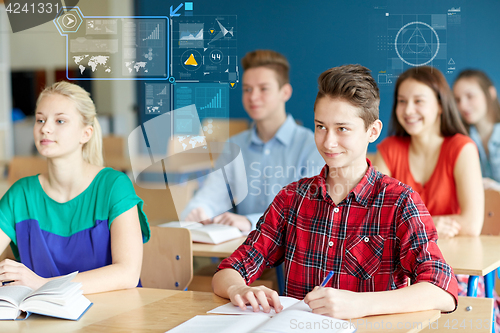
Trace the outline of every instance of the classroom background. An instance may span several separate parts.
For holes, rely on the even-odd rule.
[[[500,80],[500,67],[496,56],[500,53],[500,44],[496,40],[496,34],[500,29],[500,24],[497,18],[500,11],[500,1],[397,1],[393,0],[359,1],[241,1],[217,0],[193,2],[190,11],[183,6],[176,12],[180,17],[172,17],[175,31],[175,20],[208,16],[235,17],[232,37],[236,40],[236,48],[232,54],[238,62],[248,52],[255,49],[272,49],[285,54],[291,65],[291,82],[295,92],[287,105],[287,111],[306,127],[313,129],[313,104],[317,90],[317,76],[327,68],[349,63],[358,63],[370,68],[381,89],[380,117],[384,124],[384,130],[378,142],[387,135],[394,85],[398,75],[413,64],[426,64],[434,66],[442,71],[451,85],[460,70],[470,67],[483,69],[497,85]],[[32,115],[37,93],[41,87],[65,78],[66,62],[66,39],[59,34],[52,21],[17,33],[12,33],[6,13],[2,9],[0,19],[0,160],[9,160],[12,156],[33,154],[30,121],[17,121],[12,125],[11,110],[14,105],[18,116]],[[108,80],[77,81],[91,91],[102,119],[104,133],[127,137],[135,127],[156,116],[146,112],[144,80]],[[84,0],[77,4],[84,16],[169,16],[171,5],[174,10],[182,3],[156,0]],[[227,117],[249,119],[241,104],[241,68],[239,68],[237,85],[229,91]],[[398,56],[393,46],[399,32],[398,42],[404,51]],[[171,60],[174,76],[180,63],[173,55]],[[370,144],[369,151],[374,153],[376,146]],[[75,70],[76,66],[70,64],[70,69]],[[173,108],[175,96],[171,96]]]
[[[313,106],[317,91],[317,77],[326,69],[343,64],[357,63],[368,67],[379,86],[381,94],[380,117],[384,124],[382,135],[376,143],[369,146],[369,152],[375,152],[377,143],[387,136],[395,82],[400,73],[415,65],[431,65],[443,72],[450,86],[461,70],[472,67],[485,71],[498,87],[500,83],[500,67],[498,61],[500,46],[496,36],[500,30],[500,1],[494,0],[363,0],[284,1],[270,0],[236,1],[223,0],[178,2],[159,0],[79,0],[78,7],[84,17],[170,16],[172,10],[180,16],[172,16],[171,37],[165,53],[171,66],[165,68],[174,80],[161,82],[168,87],[170,99],[161,110],[167,112],[176,109],[176,90],[194,82],[182,82],[179,76],[189,74],[182,64],[187,61],[185,51],[192,48],[204,50],[194,43],[180,49],[181,23],[190,24],[199,17],[205,31],[224,31],[220,40],[228,41],[220,50],[225,56],[228,51],[232,59],[231,75],[221,81],[236,84],[227,91],[227,116],[230,120],[243,119],[242,126],[248,126],[250,120],[241,104],[241,86],[242,71],[239,61],[247,52],[257,49],[273,49],[285,55],[291,64],[291,82],[294,92],[286,107],[298,122],[313,130]],[[42,171],[47,165],[31,158],[35,153],[32,134],[36,98],[42,87],[66,78],[67,73],[86,79],[73,81],[90,91],[97,108],[105,139],[105,164],[131,174],[127,137],[140,126],[159,115],[148,111],[147,99],[148,85],[155,93],[158,81],[139,79],[133,76],[123,80],[102,80],[87,67],[83,76],[76,63],[69,63],[66,55],[67,41],[52,21],[16,33],[12,32],[4,5],[4,0],[0,0],[0,164],[7,179],[0,179],[0,193],[4,193],[16,179]],[[150,251],[145,253],[145,276],[170,276],[171,271],[186,273],[182,284],[176,275],[160,288],[182,290],[189,284],[189,289],[211,291],[210,277],[199,275],[193,279],[193,256],[205,258],[210,263],[214,256],[227,256],[239,244],[227,243],[223,250],[209,251],[201,243],[186,247],[189,236],[170,235],[171,241],[164,241],[158,227],[155,231],[158,237],[152,241],[155,251],[163,250],[162,246],[171,246],[170,251],[181,249],[182,268],[162,272]],[[110,308],[120,308],[124,304],[132,311],[132,305],[148,300],[151,304],[145,313],[153,313],[154,303],[173,294],[177,299],[164,301],[170,307],[157,310],[157,314],[163,316],[162,311],[177,312],[189,296],[144,288],[139,296],[125,291],[107,303],[98,295],[92,300],[96,303],[95,312],[105,317]],[[136,187],[136,192],[146,202],[145,211],[152,225],[178,219],[176,209],[186,204],[195,188],[185,188],[175,200],[169,192]],[[452,266],[457,273],[484,275],[483,261],[476,259],[487,253],[498,253],[498,241],[484,244],[485,235],[464,244],[453,241],[440,242],[448,261],[456,263],[466,258],[474,270]],[[134,328],[146,325],[128,312],[123,312],[112,321],[111,325],[130,325]],[[485,216],[496,229],[486,233],[498,234],[496,215],[487,211]],[[194,76],[201,84],[215,84],[202,73]],[[496,208],[500,196],[496,193],[485,206]],[[433,322],[437,314],[418,318],[418,322]],[[212,302],[213,294],[197,294],[207,303]],[[498,267],[500,262],[496,256],[491,256],[493,263],[485,266]],[[179,314],[176,323],[168,323],[172,327],[186,319]],[[171,173],[183,173],[186,167],[182,165]],[[488,303],[488,315],[482,316],[490,319],[493,305]],[[165,329],[161,324],[150,321],[158,329]],[[215,66],[211,75],[217,74],[220,67]],[[193,297],[187,307],[195,307]],[[190,29],[201,28],[196,22]],[[106,330],[111,323],[102,322]],[[143,279],[146,286],[151,282]],[[215,102],[222,103],[222,97]]]

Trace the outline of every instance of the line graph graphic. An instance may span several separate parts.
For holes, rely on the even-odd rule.
[[[204,31],[204,23],[179,23],[179,48],[204,48],[204,39],[203,35]]]

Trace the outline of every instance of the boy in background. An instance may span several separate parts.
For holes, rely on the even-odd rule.
[[[218,186],[214,177],[208,177],[202,187],[196,193],[180,216],[181,220],[232,225],[243,231],[254,229],[257,222],[282,187],[301,178],[315,175],[324,163],[314,146],[314,137],[313,132],[297,124],[292,116],[286,114],[285,105],[292,95],[292,88],[289,82],[289,65],[285,56],[270,50],[259,50],[248,53],[242,60],[244,72],[242,80],[243,86],[243,106],[254,123],[252,128],[230,138],[229,141],[240,147],[246,168],[246,170],[238,170],[230,165],[225,168],[229,186],[234,193],[240,193],[241,188],[248,187],[248,196],[236,206],[234,212],[227,212],[220,198],[227,196],[227,188]]]

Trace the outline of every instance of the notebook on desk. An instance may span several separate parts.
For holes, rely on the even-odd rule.
[[[223,242],[242,237],[243,235],[241,231],[236,227],[218,224],[209,224],[205,225],[197,222],[192,222],[177,221],[173,222],[164,223],[157,226],[162,227],[167,227],[186,228],[190,230],[191,234],[192,241],[196,242],[212,244],[219,244]]]
[[[253,332],[258,333],[275,333],[279,332],[288,333],[310,332],[351,333],[356,331],[355,325],[350,322],[312,313],[310,308],[302,301],[289,297],[284,297],[280,296],[280,300],[284,306],[284,310],[277,314],[273,310],[271,313],[253,312],[250,307],[244,311],[230,303],[216,308],[207,313],[226,314],[221,316],[201,315],[197,316],[169,331],[171,333],[203,332],[208,333],[216,332],[247,333]]]

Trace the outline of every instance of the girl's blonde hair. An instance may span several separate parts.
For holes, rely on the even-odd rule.
[[[91,98],[89,93],[79,86],[65,81],[54,83],[54,84],[44,89],[40,94],[37,101],[37,106],[43,97],[53,94],[58,94],[68,98],[73,101],[76,109],[81,115],[84,126],[93,126],[93,132],[89,141],[83,145],[82,154],[83,152],[83,159],[88,163],[99,166],[103,166],[102,141],[102,135],[101,128],[98,122],[95,105]]]

